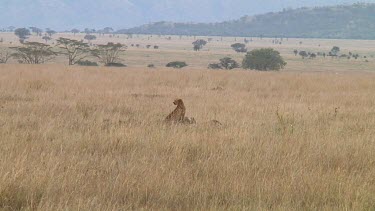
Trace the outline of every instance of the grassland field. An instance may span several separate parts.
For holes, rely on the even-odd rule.
[[[242,42],[243,38],[216,37],[199,52],[192,51],[193,37],[171,36],[171,40],[159,36],[135,35],[129,40],[126,35],[111,38],[107,35],[99,37],[91,43],[119,42],[129,46],[122,56],[126,68],[68,66],[66,57],[59,56],[46,64],[36,65],[17,64],[14,60],[0,66],[0,210],[375,210],[375,58],[375,41],[361,40],[341,40],[285,39],[281,45],[272,45],[272,39],[254,37],[248,48],[272,47],[280,51],[288,64],[280,72],[261,72],[239,69],[228,71],[207,70],[207,65],[229,55],[240,63],[244,55],[235,53],[229,46],[237,41]],[[356,60],[323,58],[303,59],[293,54],[294,49],[314,52],[327,51],[338,45],[343,53],[353,52],[368,57]],[[175,98],[183,99],[187,108],[187,116],[197,119],[196,125],[166,125],[162,121],[174,107],[172,103]],[[0,45],[0,49],[19,45],[15,36],[8,33],[0,33],[4,41]],[[179,70],[164,67],[166,63],[176,60],[186,61],[190,66]],[[58,34],[52,38],[65,37],[82,39],[84,35]],[[220,121],[223,126],[214,126],[207,123],[213,119]],[[144,48],[147,44],[161,46],[157,50]],[[29,41],[43,41],[34,35]],[[151,62],[157,68],[146,68]],[[139,49],[130,45],[140,44]]]

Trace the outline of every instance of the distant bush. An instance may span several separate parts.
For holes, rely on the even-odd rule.
[[[83,61],[79,61],[76,63],[80,66],[97,66],[99,65],[95,62],[89,61],[90,60],[85,60]]]
[[[127,65],[120,63],[109,63],[104,66],[111,67],[127,67]]]
[[[238,53],[245,53],[247,52],[246,45],[242,43],[234,43],[236,44],[232,44],[231,46],[233,50],[234,50]]]
[[[166,65],[166,67],[181,68],[188,66],[186,63],[187,62],[175,61],[173,62],[171,62]]]
[[[271,48],[264,48],[260,49],[257,49],[247,53],[243,61],[243,68],[248,69],[253,69],[263,71],[275,70],[279,70],[281,69],[287,64],[282,57],[281,57],[279,52]]]
[[[220,59],[220,63],[217,63],[209,64],[208,68],[211,69],[225,69],[230,70],[235,68],[239,68],[240,66],[236,61],[231,58],[227,57]]]
[[[211,63],[213,64],[209,64],[208,67],[210,69],[223,69],[223,67],[218,63]]]
[[[155,65],[154,64],[150,64],[146,67],[151,68],[155,68]]]

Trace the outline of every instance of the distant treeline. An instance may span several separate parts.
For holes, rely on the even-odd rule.
[[[234,21],[230,21],[218,23],[183,23],[159,22],[129,29],[120,30],[116,33],[125,34],[144,34],[177,35],[226,36],[261,37],[283,37],[306,38],[323,38],[346,39],[375,39],[375,4],[356,3],[358,4],[348,5],[310,8],[290,9],[275,13],[270,13],[254,16],[246,16]]]

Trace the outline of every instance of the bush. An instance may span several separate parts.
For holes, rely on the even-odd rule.
[[[181,68],[188,66],[186,63],[187,62],[175,61],[173,62],[171,62],[166,65],[166,67]]]
[[[211,69],[225,69],[230,70],[235,68],[239,68],[240,66],[236,61],[231,58],[227,57],[220,59],[220,63],[214,63],[209,65],[208,68]]]
[[[223,67],[218,63],[211,63],[213,64],[209,64],[208,67],[210,69],[223,69]]]
[[[83,61],[79,61],[76,63],[80,66],[97,66],[99,65],[95,62],[89,61],[90,60],[85,60]]]
[[[254,69],[262,71],[275,70],[279,70],[281,69],[287,64],[280,55],[280,53],[271,48],[263,48],[261,49],[257,49],[247,53],[244,59],[242,64],[244,69]]]
[[[104,66],[111,67],[127,67],[127,65],[120,63],[109,63]]]
[[[151,68],[155,68],[155,65],[154,64],[150,64],[146,67]]]
[[[231,45],[232,49],[236,51],[238,53],[245,53],[247,52],[246,45],[241,43],[236,43]]]

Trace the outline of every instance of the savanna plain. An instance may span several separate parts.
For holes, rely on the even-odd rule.
[[[288,39],[277,45],[267,38],[256,38],[248,44],[248,48],[272,47],[279,51],[288,64],[283,70],[276,72],[261,72],[249,70],[208,70],[207,65],[227,55],[241,62],[244,54],[235,53],[229,46],[241,38],[215,38],[197,53],[192,50],[193,37],[135,36],[130,39],[123,35],[112,37],[100,36],[93,43],[120,42],[130,46],[121,56],[128,67],[123,68],[67,66],[65,56],[60,56],[46,64],[36,65],[17,64],[15,60],[0,66],[0,210],[271,210],[375,210],[375,124],[375,41],[355,40],[332,40]],[[330,50],[333,46],[340,46],[342,52],[353,52],[366,55],[367,59],[326,58],[304,59],[293,54],[294,49],[316,52]],[[183,99],[187,108],[186,115],[196,119],[197,125],[171,125],[163,123],[164,118],[174,109],[173,100],[177,98]],[[177,60],[185,61],[190,65],[182,69],[172,69],[164,67],[166,63]],[[17,45],[15,36],[3,32],[4,41],[0,47]],[[83,35],[57,34],[53,38],[64,36],[77,39]],[[158,45],[160,49],[146,49],[145,44]],[[220,121],[222,126],[208,124],[213,119]],[[141,47],[130,47],[133,42]],[[147,68],[152,63],[156,68]]]

